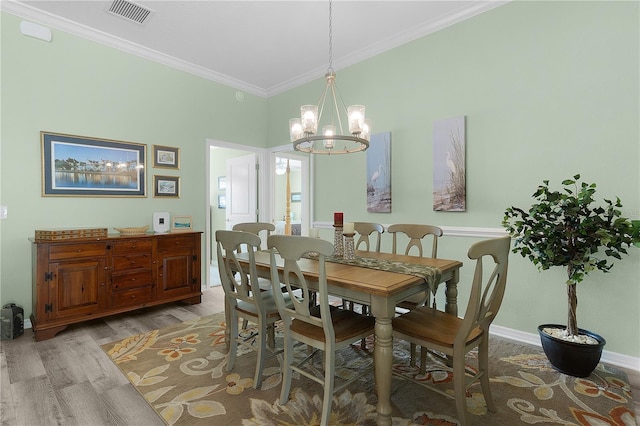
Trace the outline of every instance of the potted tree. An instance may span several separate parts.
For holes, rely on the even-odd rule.
[[[606,199],[599,205],[594,198],[596,183],[579,182],[580,175],[576,174],[572,179],[564,180],[562,190],[552,191],[545,179],[532,196],[536,200],[527,211],[513,206],[506,209],[503,224],[509,234],[515,239],[513,251],[528,259],[542,271],[555,266],[565,267],[567,272],[568,319],[566,327],[552,324],[545,324],[538,327],[544,351],[554,368],[566,374],[579,377],[587,377],[598,364],[605,341],[600,335],[578,328],[576,312],[577,308],[577,286],[591,271],[598,270],[608,272],[613,266],[614,259],[621,259],[630,245],[638,242],[638,228],[629,220],[623,217],[620,210],[622,205],[618,196],[615,201]]]

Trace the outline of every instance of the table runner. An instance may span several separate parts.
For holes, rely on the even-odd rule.
[[[432,267],[424,265],[381,259],[356,256],[351,260],[335,256],[327,256],[326,261],[379,270],[415,276],[423,278],[428,285],[434,296],[441,278],[441,272],[439,268]]]

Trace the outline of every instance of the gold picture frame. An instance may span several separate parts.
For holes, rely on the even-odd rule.
[[[180,198],[180,177],[176,176],[172,176],[154,175],[153,179],[154,191],[153,197],[170,198]]]
[[[156,168],[180,169],[180,148],[165,146],[153,145],[153,167]]]

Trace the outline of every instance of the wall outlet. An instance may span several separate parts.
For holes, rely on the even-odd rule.
[[[6,206],[0,206],[0,219],[7,219],[8,213],[8,207]]]

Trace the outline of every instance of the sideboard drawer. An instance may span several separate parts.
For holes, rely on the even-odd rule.
[[[96,242],[94,243],[88,243],[61,245],[52,245],[49,249],[49,259],[50,261],[66,259],[73,259],[91,257],[98,257],[106,255],[106,242]]]
[[[169,250],[179,248],[195,248],[195,240],[193,236],[189,235],[182,236],[174,236],[163,238],[158,239],[158,250]]]
[[[152,247],[152,239],[133,239],[129,240],[117,241],[113,243],[113,253],[116,254],[126,253],[134,251],[137,252],[146,252],[151,253]]]
[[[112,261],[113,268],[113,272],[118,272],[130,270],[135,269],[150,269],[152,264],[152,257],[150,253],[148,254],[132,254],[124,256],[113,256]]]
[[[112,307],[116,308],[117,307],[139,305],[143,303],[151,301],[153,298],[153,287],[145,287],[141,288],[125,291],[112,293]]]
[[[129,273],[117,275],[117,274],[112,275],[112,286],[114,291],[124,290],[152,285],[152,275],[151,271],[142,271],[135,273]]]

